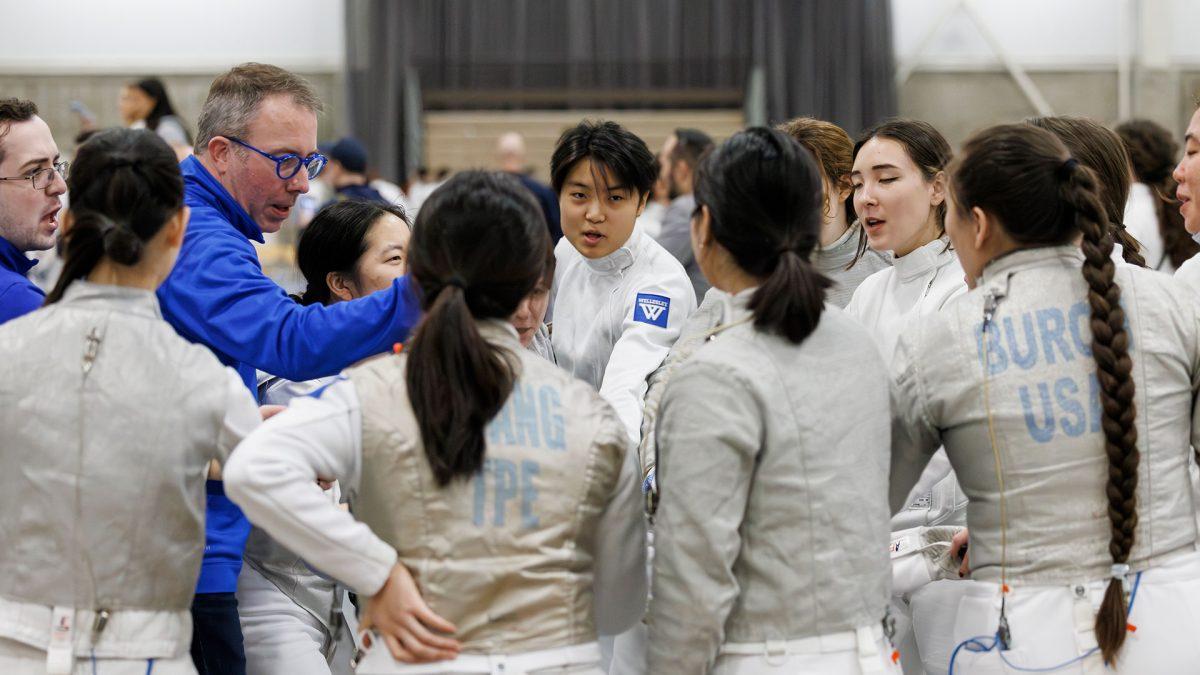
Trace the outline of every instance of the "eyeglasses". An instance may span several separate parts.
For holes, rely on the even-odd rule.
[[[279,156],[268,153],[236,137],[226,137],[231,141],[252,151],[276,163],[276,173],[279,178],[286,181],[294,177],[302,167],[306,169],[307,175],[310,180],[315,179],[321,172],[328,161],[326,157],[318,153],[314,153],[306,157],[302,157],[294,153]]]
[[[7,177],[0,177],[0,181],[12,181],[29,180],[34,190],[45,190],[52,184],[54,175],[58,174],[65,182],[69,175],[70,162],[65,161],[61,161],[50,167],[39,169],[25,176]]]

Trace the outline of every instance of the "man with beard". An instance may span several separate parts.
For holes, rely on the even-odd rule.
[[[693,186],[696,169],[702,156],[713,147],[713,140],[705,133],[696,129],[682,128],[676,130],[665,142],[659,157],[661,171],[671,201],[664,215],[658,242],[683,265],[692,284],[697,299],[703,298],[710,286],[700,270],[693,256],[690,233],[690,222],[695,206]]]
[[[25,252],[51,249],[55,244],[55,237],[61,205],[60,196],[66,192],[67,163],[61,161],[58,149],[48,126],[38,115],[37,106],[31,101],[10,98],[0,100],[0,324],[34,310],[43,304],[45,294],[26,277],[36,262],[25,257]]]

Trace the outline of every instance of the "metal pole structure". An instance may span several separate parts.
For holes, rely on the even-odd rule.
[[[1001,61],[1005,68],[1040,116],[1053,116],[1055,112],[1034,82],[1030,79],[1025,71],[1011,56],[988,26],[976,6],[975,0],[963,0],[961,5],[991,48],[993,52]]]
[[[965,11],[970,19],[1001,63],[1039,115],[1052,116],[1054,111],[1037,86],[1028,76],[1024,69],[1014,60],[997,37],[988,26],[985,20],[976,7],[975,0],[956,0],[941,13],[921,39],[913,53],[898,66],[896,76],[896,84],[898,88],[905,84],[913,72],[919,65],[924,52],[948,19],[960,8]]]
[[[899,64],[896,74],[896,83],[897,89],[905,84],[920,62],[922,56],[929,45],[948,19],[962,6],[964,0],[955,0],[951,4],[947,5],[945,9],[931,25],[929,29],[918,42],[916,48],[909,57]]]
[[[1134,8],[1130,0],[1119,0],[1119,14],[1121,18],[1118,37],[1117,59],[1118,91],[1118,120],[1128,120],[1133,114],[1132,77],[1132,34],[1135,28],[1136,19],[1133,12]]]

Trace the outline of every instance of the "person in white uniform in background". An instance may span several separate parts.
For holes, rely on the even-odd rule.
[[[5,467],[0,498],[5,520],[0,537],[0,673],[195,674],[189,651],[192,624],[189,608],[199,572],[204,536],[205,481],[213,461],[223,461],[239,440],[260,422],[258,407],[234,371],[221,365],[209,350],[183,340],[162,318],[154,291],[173,269],[188,220],[179,166],[171,148],[152,131],[118,129],[99,132],[80,148],[70,174],[71,208],[64,221],[64,269],[44,308],[0,326],[0,455]]]
[[[758,127],[735,134],[701,164],[696,194],[698,211],[692,222],[695,257],[712,285],[723,292],[721,319],[704,344],[676,370],[666,388],[657,427],[661,497],[658,509],[649,644],[651,673],[848,674],[896,672],[882,627],[889,596],[888,509],[883,496],[890,437],[887,370],[869,333],[823,297],[831,282],[808,261],[819,242],[823,195],[820,169],[807,151],[781,131]]]
[[[1200,251],[1200,245],[1193,241],[1185,228],[1183,218],[1174,199],[1176,184],[1170,175],[1179,159],[1180,148],[1169,130],[1150,120],[1136,119],[1118,125],[1115,129],[1129,154],[1135,181],[1131,187],[1124,218],[1127,229],[1143,246],[1148,267],[1172,274],[1187,260]]]
[[[550,238],[538,205],[514,177],[464,171],[430,196],[417,218],[409,253],[409,272],[419,290],[425,315],[405,350],[353,366],[331,385],[299,399],[239,447],[226,469],[226,488],[254,522],[317,568],[347,583],[365,598],[377,592],[397,570],[411,569],[429,605],[450,620],[389,622],[388,607],[367,601],[361,625],[384,634],[358,663],[358,673],[561,672],[599,674],[598,632],[622,632],[640,618],[645,603],[644,530],[634,457],[623,426],[611,407],[591,388],[522,346],[509,318],[542,277]],[[354,517],[329,502],[313,482],[336,479],[350,496]],[[399,662],[423,654],[452,658],[435,666],[410,666]],[[434,632],[454,632],[453,641]]]
[[[1194,503],[1186,465],[1200,437],[1195,385],[1200,379],[1200,311],[1187,289],[1168,276],[1112,261],[1112,240],[1097,176],[1048,131],[1020,124],[990,128],[969,139],[950,173],[948,230],[973,290],[903,333],[896,355],[897,380],[890,496],[894,507],[901,505],[928,458],[943,445],[970,499],[970,589],[959,605],[951,663],[954,672],[1191,673],[1200,659],[1194,619],[1200,607],[1200,561]]]
[[[890,363],[901,328],[939,311],[948,301],[966,291],[961,268],[945,234],[945,168],[952,154],[948,142],[933,126],[919,120],[893,119],[865,131],[855,145],[851,178],[855,210],[866,232],[870,249],[892,252],[893,266],[871,275],[857,288],[846,309],[872,332],[886,362]],[[944,661],[935,654],[951,649],[948,633],[953,623],[954,585],[931,583],[953,570],[933,562],[945,559],[954,530],[965,523],[965,501],[944,453],[937,454],[904,506],[892,517],[893,594],[892,613],[896,623],[896,641],[906,673],[940,672],[932,665]]]
[[[335,582],[313,571],[304,560],[277,543],[255,526],[247,539],[244,568],[238,580],[238,603],[248,671],[257,675],[325,675],[350,672],[352,638],[342,615],[343,591]],[[404,276],[410,229],[401,207],[360,200],[337,201],[320,210],[302,234],[297,249],[297,263],[308,284],[299,301],[303,304],[328,304],[360,297],[390,286],[394,279]],[[332,377],[298,383],[260,372],[259,393],[262,404],[286,406],[292,399],[333,381]],[[340,500],[339,486],[330,484],[326,494],[335,504]]]
[[[551,184],[559,196],[564,236],[555,249],[557,264],[553,295],[553,347],[560,367],[595,387],[617,411],[633,444],[638,441],[647,376],[660,365],[697,303],[691,285],[681,264],[655,241],[633,227],[644,208],[656,176],[655,160],[643,140],[613,122],[585,121],[561,135],[551,160]]]

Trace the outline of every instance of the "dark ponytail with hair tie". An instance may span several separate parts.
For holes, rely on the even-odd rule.
[[[1069,180],[1073,177],[1075,170],[1079,164],[1078,160],[1072,157],[1068,157],[1059,167],[1056,173],[1057,178],[1061,181],[1065,181]]]
[[[541,279],[550,242],[543,214],[531,194],[514,178],[504,174],[468,171],[459,173],[433,192],[420,210],[410,243],[409,268],[425,313],[404,353],[407,357],[405,377],[409,397],[427,459],[437,485],[444,487],[457,478],[468,479],[482,468],[486,446],[484,428],[510,397],[518,371],[519,357],[485,339],[478,322],[486,320],[506,321]]]
[[[69,225],[59,244],[64,264],[56,285],[47,295],[46,304],[56,303],[74,280],[88,277],[103,256],[120,265],[131,266],[141,262],[146,245],[183,206],[183,182],[175,153],[157,134],[148,130],[111,129],[94,134],[78,149],[68,181],[68,188],[71,199]]]
[[[824,308],[825,290],[833,283],[815,269],[807,259],[818,244],[824,199],[820,170],[810,153],[785,133],[763,127],[752,127],[733,136],[701,162],[695,190],[697,206],[708,206],[713,237],[746,273],[763,280],[748,303],[756,328],[781,335],[793,344],[800,344],[817,326]]]
[[[137,264],[141,259],[144,247],[142,240],[129,228],[120,224],[115,223],[104,233],[103,238],[104,254],[118,264],[129,266]]]

